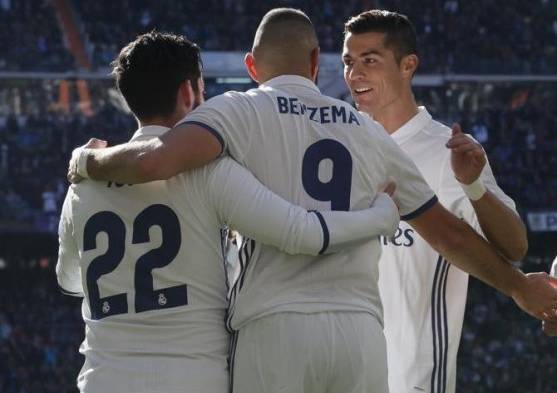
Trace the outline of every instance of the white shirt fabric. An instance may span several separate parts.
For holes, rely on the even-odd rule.
[[[434,393],[454,393],[456,386],[456,363],[466,301],[468,275],[449,263],[414,231],[407,223],[402,222],[394,237],[381,239],[385,247],[380,262],[379,286],[384,308],[384,319],[389,371],[389,386],[391,393],[403,393],[424,391]],[[451,166],[450,151],[445,145],[451,137],[451,129],[434,120],[424,107],[419,107],[419,113],[391,135],[394,140],[414,162],[438,197],[442,205],[458,217],[464,220],[481,234],[481,229],[473,208],[454,176]],[[480,176],[486,188],[510,208],[515,210],[514,202],[498,187],[488,162]]]
[[[397,183],[395,198],[404,219],[419,214],[435,203],[436,198],[408,157],[396,145],[381,126],[346,103],[321,94],[316,85],[306,78],[290,75],[275,77],[258,88],[244,92],[229,92],[211,99],[188,115],[183,121],[201,125],[215,134],[221,141],[225,150],[240,163],[250,169],[260,181],[283,198],[309,209],[330,210],[357,210],[368,206],[380,188],[391,179]],[[381,321],[381,304],[377,287],[378,263],[381,250],[378,238],[345,252],[319,258],[304,256],[286,256],[275,249],[247,239],[239,257],[243,268],[234,290],[229,321],[233,329],[239,329],[251,320],[278,312],[358,311],[372,313]]]
[[[556,277],[557,277],[557,257],[556,257],[553,262],[551,267],[550,274],[551,276]]]
[[[80,349],[87,359],[77,381],[82,392],[155,392],[178,392],[186,388],[191,392],[217,392],[227,388],[227,354],[229,337],[224,324],[227,302],[227,294],[222,227],[227,224],[262,242],[292,253],[305,252],[316,256],[327,241],[333,251],[388,231],[394,232],[398,219],[395,205],[385,196],[376,200],[377,208],[347,213],[332,212],[314,213],[288,203],[268,190],[245,169],[228,157],[204,167],[167,180],[135,185],[121,185],[110,182],[87,181],[71,186],[66,197],[59,227],[60,247],[56,271],[59,284],[66,292],[84,296],[82,311],[87,333]],[[138,130],[131,140],[144,140],[162,135],[168,128],[149,126]],[[216,385],[207,384],[208,379],[216,381]]]

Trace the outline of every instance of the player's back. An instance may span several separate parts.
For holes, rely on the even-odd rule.
[[[187,374],[207,374],[207,382],[225,387],[227,382],[226,361],[229,338],[224,326],[227,290],[221,243],[220,223],[216,212],[209,206],[205,183],[214,163],[208,167],[164,181],[135,185],[122,185],[109,182],[86,182],[72,187],[67,196],[76,248],[79,254],[84,299],[82,311],[86,327],[86,336],[80,350],[87,358],[77,383],[83,391],[178,392],[187,387],[190,391],[208,391],[207,387],[187,385]]]
[[[282,76],[273,79],[260,87],[244,93],[229,93],[209,101],[191,114],[185,120],[204,124],[224,135],[226,146],[233,157],[248,168],[268,187],[286,199],[309,209],[330,210],[358,210],[370,205],[380,187],[386,183],[390,176],[399,177],[404,171],[397,163],[400,151],[379,125],[344,102],[322,95],[311,81],[298,76]],[[244,268],[233,292],[235,299],[231,312],[231,326],[236,329],[254,318],[281,311],[313,312],[320,311],[356,311],[371,312],[381,318],[381,308],[377,285],[377,263],[381,247],[376,239],[366,244],[338,254],[320,257],[294,256],[284,257],[274,248],[248,242],[241,255]],[[433,196],[427,189],[416,198],[416,189],[400,186],[398,197],[403,214],[410,213]],[[414,180],[411,169],[407,174],[409,184]]]

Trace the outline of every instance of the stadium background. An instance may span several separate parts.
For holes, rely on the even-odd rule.
[[[112,144],[126,140],[136,126],[120,101],[109,76],[108,65],[122,45],[151,28],[184,34],[199,44],[203,50],[208,97],[230,89],[245,89],[252,86],[240,60],[249,46],[260,17],[272,7],[287,6],[304,9],[316,25],[324,54],[319,83],[323,93],[350,100],[343,83],[340,56],[342,24],[350,16],[369,8],[383,8],[406,13],[417,26],[421,63],[415,82],[416,98],[447,125],[457,120],[484,145],[501,187],[515,200],[529,231],[530,250],[520,265],[525,271],[546,270],[557,251],[557,142],[554,131],[557,121],[557,0],[481,0],[375,1],[371,0],[273,1],[95,0],[0,0],[0,393],[56,393],[75,392],[75,378],[83,360],[77,352],[83,333],[79,300],[59,295],[54,275],[57,247],[56,230],[60,208],[66,188],[65,171],[71,150],[93,136],[106,139]],[[557,341],[543,336],[539,323],[520,312],[513,302],[472,279],[459,358],[458,393],[513,392],[549,393],[557,390]]]

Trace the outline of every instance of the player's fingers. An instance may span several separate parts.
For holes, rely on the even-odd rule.
[[[471,149],[473,150],[466,151],[466,154],[471,157],[478,160],[479,161],[486,156],[485,155],[483,151],[484,150],[478,149]]]
[[[542,329],[545,334],[549,336],[557,336],[557,324],[553,322],[546,321],[542,321]]]
[[[453,136],[457,135],[462,134],[462,130],[460,124],[458,123],[453,123],[451,131]]]
[[[86,148],[103,148],[107,146],[107,141],[95,138],[91,138],[84,146]]]
[[[548,322],[549,323],[554,324],[557,329],[557,311],[554,309],[550,309],[552,310],[547,310],[542,313],[543,315],[543,320]]]
[[[393,196],[396,189],[396,183],[391,181],[392,182],[387,183],[387,185],[383,188],[382,192],[386,193],[390,196],[392,197]]]
[[[462,145],[452,148],[451,149],[452,152],[458,153],[477,152],[481,154],[483,154],[483,150],[481,148],[474,144],[462,144]]]
[[[476,142],[468,137],[464,134],[461,134],[454,137],[453,137],[446,143],[446,147],[451,148],[464,144],[477,144]]]
[[[75,184],[76,184],[82,181],[84,178],[77,174],[78,173],[73,173],[68,173],[68,174],[67,178],[70,183]]]
[[[550,285],[557,289],[557,277],[549,276],[548,274],[547,279]]]

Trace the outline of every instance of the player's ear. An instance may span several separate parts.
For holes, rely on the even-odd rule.
[[[401,61],[401,70],[403,74],[404,77],[411,80],[416,71],[418,67],[419,63],[419,58],[414,54],[409,54],[411,55],[404,56]]]
[[[312,79],[315,83],[317,78],[319,66],[319,62],[320,48],[316,46],[311,52],[310,56],[310,60],[311,70],[310,69]]]
[[[178,91],[179,99],[183,102],[186,107],[188,112],[192,110],[195,102],[195,97],[193,89],[189,80],[184,80],[180,85]]]
[[[247,71],[250,76],[255,82],[259,83],[255,62],[255,58],[251,52],[249,52],[244,56],[244,61]]]

